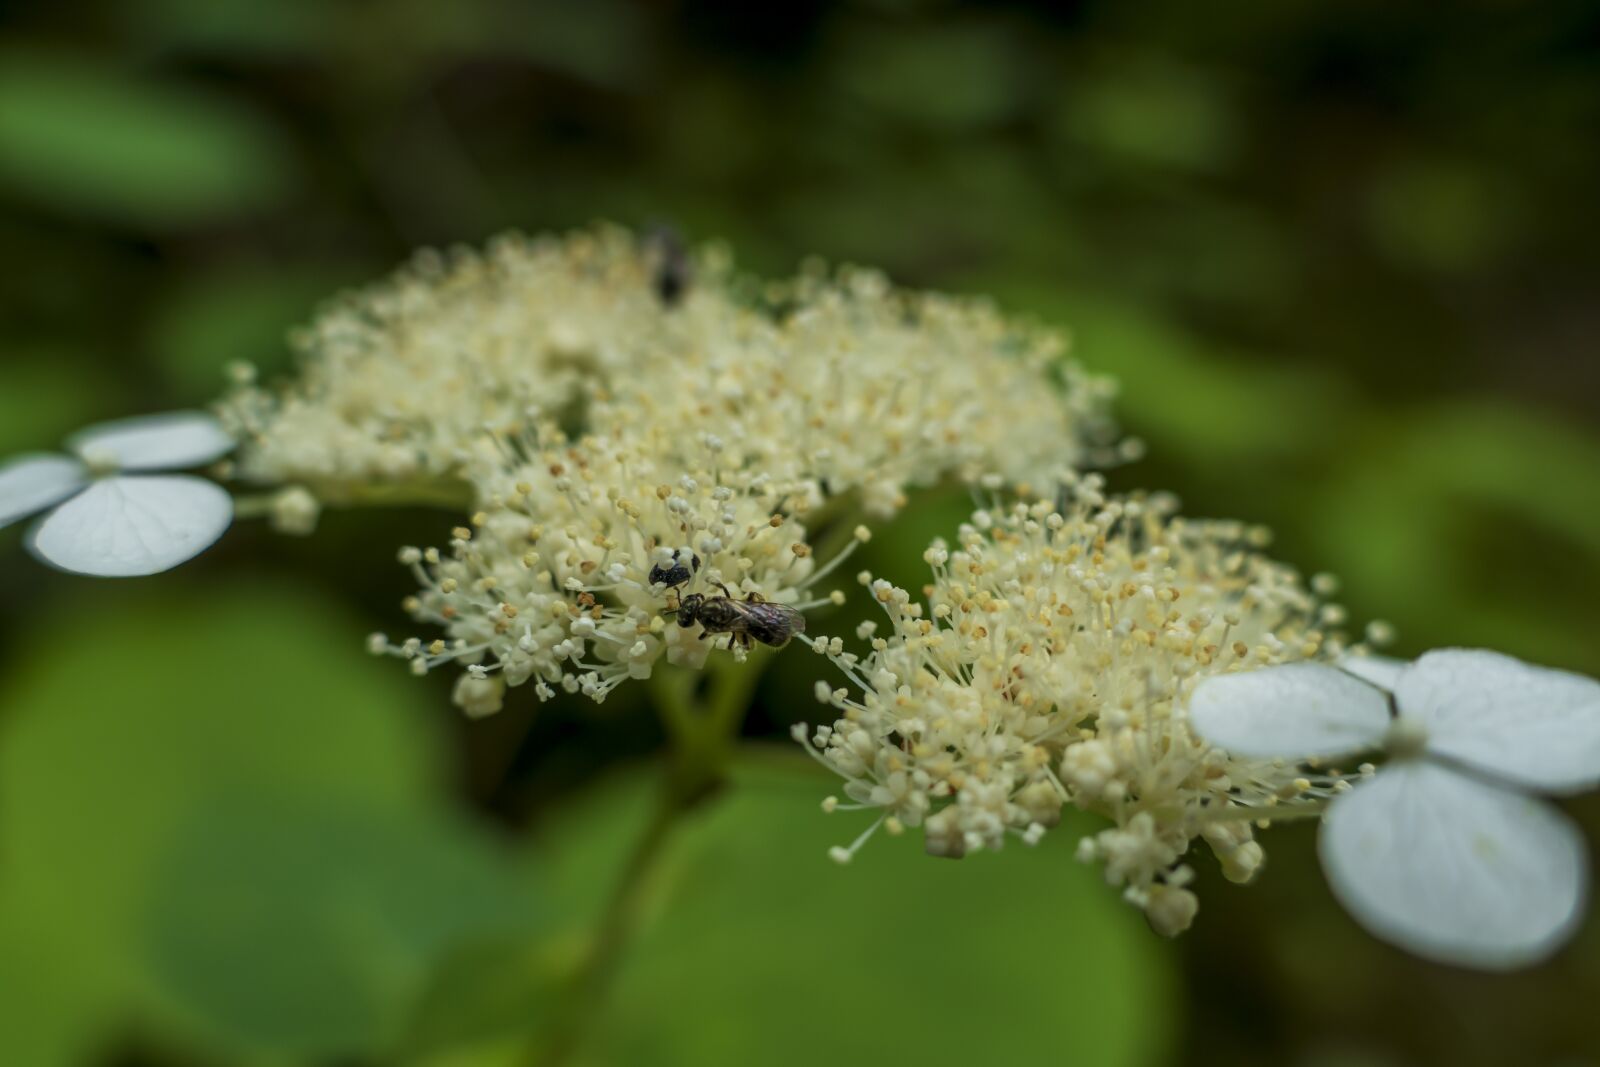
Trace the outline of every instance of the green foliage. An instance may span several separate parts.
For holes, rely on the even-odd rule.
[[[1375,184],[1369,207],[1373,235],[1399,263],[1446,275],[1467,272],[1492,261],[1514,237],[1518,213],[1522,208],[1493,173],[1454,161],[1424,158],[1399,162]]]
[[[242,1053],[313,1057],[374,1051],[401,1040],[440,960],[471,940],[529,934],[544,917],[534,887],[505,849],[441,805],[437,749],[420,691],[403,673],[360,656],[360,635],[307,594],[247,586],[165,598],[90,595],[71,614],[43,621],[33,638],[60,651],[6,681],[6,730],[0,748],[0,834],[6,843],[4,938],[24,937],[20,959],[72,960],[71,969],[45,967],[28,1000],[0,1002],[6,1032],[25,1023],[40,1044],[79,1041],[136,1002],[195,1041]]]
[[[641,9],[622,0],[597,0],[585,7],[584,18],[574,18],[570,9],[558,0],[534,0],[517,6],[518,31],[510,39],[530,60],[596,84],[612,87],[636,84],[644,56],[647,29]]]
[[[1018,1060],[1037,1053],[1043,1026],[1054,1056],[1105,1067],[1161,1062],[1177,1020],[1169,953],[1094,872],[1073,860],[1071,826],[1036,851],[1021,846],[956,862],[929,859],[913,839],[878,838],[844,869],[826,859],[827,848],[863,830],[867,816],[823,815],[816,805],[832,783],[797,757],[752,760],[719,798],[675,839],[656,885],[648,924],[624,964],[615,999],[587,1061],[596,1064],[793,1064],[895,1062],[935,1064]],[[606,853],[625,835],[633,805],[605,798],[565,826],[551,858],[574,856],[592,871],[615,868],[583,860],[585,850]],[[599,896],[607,884],[591,875],[566,881]]]
[[[564,982],[568,980],[576,964],[572,942],[550,937],[499,938],[481,941],[465,940],[436,963],[426,990],[407,1023],[400,1045],[411,1059],[428,1062],[474,1062],[479,1055],[497,1057],[504,1048],[515,1054],[529,1039],[549,1025]]]
[[[110,981],[87,960],[64,949],[58,930],[47,929],[9,894],[0,893],[0,987],[6,994],[0,1009],[0,1034],[4,1034],[4,1052],[9,1061],[36,1067],[66,1067],[87,1061],[98,1045],[109,1038],[108,1020],[114,1003]]]
[[[187,287],[177,290],[153,316],[148,341],[175,397],[187,403],[208,403],[226,388],[225,367],[233,361],[248,362],[267,378],[286,372],[290,367],[288,333],[305,319],[306,311],[356,279],[332,270],[287,273],[261,264],[193,279]]]
[[[282,0],[267,5],[250,0],[130,0],[121,8],[128,32],[167,50],[200,50],[259,58],[296,54],[304,50],[316,50],[336,25],[331,17],[333,9],[314,0]]]
[[[586,4],[401,0],[380,10],[308,0],[92,0],[67,20],[46,5],[11,19],[0,61],[0,235],[9,271],[0,295],[0,456],[52,446],[87,421],[207,401],[233,359],[285,367],[284,331],[335,289],[399,260],[414,247],[611,218],[727,238],[742,263],[772,274],[813,253],[883,265],[908,283],[987,293],[1072,331],[1079,359],[1122,380],[1121,418],[1152,449],[1113,484],[1179,491],[1190,511],[1267,521],[1288,560],[1341,575],[1352,619],[1391,618],[1403,652],[1473,643],[1600,674],[1590,603],[1599,578],[1593,242],[1584,227],[1600,177],[1600,140],[1579,135],[1600,111],[1600,75],[1582,5],[1349,5],[1113,5],[812,4],[709,20],[696,5]],[[392,547],[445,536],[453,517],[332,514],[318,540],[287,548],[244,526],[223,547],[306,577],[306,586],[89,585],[32,571],[8,528],[0,542],[0,1063],[60,1067],[114,1059],[140,1034],[139,1063],[402,1058],[410,1067],[511,1067],[528,1032],[545,1028],[649,803],[644,790],[594,789],[534,854],[514,852],[463,815],[457,745],[510,777],[498,792],[473,779],[472,798],[521,817],[605,766],[658,744],[640,691],[619,693],[579,744],[561,707],[543,708],[520,761],[509,719],[445,735],[443,694],[361,654],[362,611],[405,592]],[[922,858],[911,840],[878,840],[843,872],[821,856],[858,825],[814,810],[828,783],[781,770],[751,772],[674,845],[595,1062],[1063,1061],[1204,1063],[1581,1061],[1592,1043],[1595,930],[1552,967],[1509,984],[1412,965],[1358,937],[1317,883],[1309,833],[1283,832],[1260,886],[1204,885],[1197,928],[1169,952],[1053,841],[954,864]],[[926,496],[852,560],[915,589],[922,547],[965,517],[965,492]],[[810,716],[818,661],[791,648],[763,681],[756,731]],[[815,629],[845,634],[872,606],[816,611]],[[1177,1005],[1169,967],[1182,954],[1189,1008]]]
[[[847,96],[910,123],[959,128],[983,125],[1004,119],[1015,109],[1020,96],[1022,73],[1014,65],[1014,50],[1008,29],[1003,24],[951,22],[926,26],[901,26],[852,35],[842,42],[837,77]]]
[[[531,881],[517,878],[508,858],[462,819],[369,807],[329,808],[324,798],[254,796],[222,797],[182,828],[157,877],[146,937],[153,976],[201,1030],[226,1047],[265,1050],[304,1060],[394,1047],[407,1037],[438,962],[465,940],[524,936],[545,916]],[[532,1015],[527,1002],[518,1005],[525,1018]]]
[[[1018,298],[1054,321],[1069,325],[1078,354],[1094,354],[1093,367],[1118,381],[1120,418],[1160,455],[1179,456],[1186,465],[1229,464],[1232,471],[1243,464],[1280,462],[1320,444],[1306,432],[1312,416],[1332,421],[1344,399],[1340,386],[1312,370],[1262,366],[1237,353],[1210,346],[1178,328],[1125,302],[1082,295],[1044,293],[1034,290]]]
[[[191,223],[262,207],[283,194],[292,182],[288,156],[275,131],[262,118],[205,89],[121,77],[89,61],[56,55],[10,52],[0,55],[0,182],[52,208],[132,225],[161,227]]]
[[[1600,652],[1588,631],[1570,622],[1584,613],[1600,575],[1600,480],[1600,442],[1572,427],[1481,404],[1453,404],[1414,413],[1401,423],[1380,422],[1360,437],[1350,462],[1312,498],[1320,553],[1364,602],[1380,603],[1413,648],[1418,634],[1454,630],[1461,642],[1505,649],[1536,661],[1563,662],[1600,672]],[[1417,591],[1408,596],[1390,596],[1397,588]]]
[[[0,454],[9,455],[22,452],[50,451],[59,447],[62,439],[97,415],[102,399],[84,371],[91,361],[74,353],[19,351],[0,351],[5,368],[5,388],[0,391]]]
[[[1236,147],[1237,134],[1234,118],[1218,82],[1203,72],[1189,70],[1145,56],[1112,55],[1101,61],[1096,75],[1066,90],[1056,117],[1059,134],[1075,147],[1118,164],[1141,168],[1205,171],[1222,167]]]

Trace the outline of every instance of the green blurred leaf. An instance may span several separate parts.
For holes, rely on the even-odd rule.
[[[1003,120],[1019,106],[1023,85],[1020,63],[1024,55],[1009,27],[999,23],[973,20],[959,22],[907,24],[876,30],[863,28],[839,39],[837,80],[846,94],[894,118],[934,126],[961,127],[975,126]]]
[[[5,994],[0,1003],[0,1049],[8,1063],[25,1064],[29,1067],[69,1067],[87,1061],[98,1044],[107,1038],[109,993],[104,975],[54,945],[48,931],[19,902],[0,893],[0,988]]]
[[[557,0],[533,0],[515,6],[516,32],[508,33],[493,19],[485,20],[483,38],[498,47],[511,47],[540,64],[601,85],[616,87],[636,83],[649,59],[646,48],[649,38],[643,8],[623,0],[592,0],[584,5],[583,17],[574,17],[570,6]]]
[[[1371,188],[1366,206],[1369,224],[1378,242],[1391,257],[1408,266],[1443,273],[1473,270],[1502,252],[1513,241],[1522,207],[1512,193],[1483,168],[1456,161],[1432,158],[1407,159],[1379,175]]]
[[[954,545],[959,526],[969,521],[983,494],[963,485],[944,485],[934,489],[913,491],[906,508],[886,523],[873,524],[873,537],[825,589],[840,588],[855,601],[871,601],[872,597],[859,595],[853,576],[864,568],[904,589],[917,590],[930,580],[930,569],[922,555],[937,538]],[[872,603],[868,609],[872,617],[882,618],[882,605]],[[801,660],[814,670],[815,662]]]
[[[81,908],[85,924],[101,919],[121,928],[148,878],[148,867],[183,815],[216,790],[271,785],[338,802],[356,799],[399,806],[418,805],[436,794],[422,690],[390,665],[362,657],[360,632],[313,596],[241,584],[204,596],[87,589],[70,611],[37,622],[18,671],[5,680],[7,716],[0,739],[0,828],[19,883],[37,883]]]
[[[1348,397],[1338,381],[1298,367],[1280,367],[1248,360],[1208,346],[1153,314],[1120,300],[1081,293],[1065,295],[1056,289],[1001,281],[998,287],[1015,305],[1035,310],[1051,321],[1067,324],[1073,343],[1073,353],[1099,373],[1111,374],[1119,383],[1118,416],[1129,429],[1150,441],[1154,451],[1180,458],[1191,466],[1268,460],[1280,462],[1319,443],[1342,416]]]
[[[317,51],[332,31],[336,20],[335,7],[312,0],[276,0],[272,3],[261,3],[256,0],[127,0],[116,8],[124,20],[124,33],[166,49],[181,49],[257,57],[290,56]]]
[[[92,375],[84,372],[90,362],[71,352],[16,351],[8,348],[0,351],[0,362],[4,367],[4,386],[0,390],[0,458],[22,451],[50,451],[58,448],[65,437],[93,419],[103,399]]]
[[[423,997],[410,1016],[401,1045],[414,1056],[438,1056],[465,1049],[519,1042],[531,1031],[545,1024],[575,961],[568,952],[546,940],[504,938],[463,943],[437,963]]]
[[[86,1010],[127,1012],[135,1001],[188,1041],[254,1058],[368,1055],[402,1045],[436,1047],[500,1029],[512,1008],[532,1012],[525,983],[484,1011],[489,979],[510,977],[505,961],[466,982],[462,962],[486,951],[535,954],[545,914],[530,878],[492,838],[441,806],[422,689],[390,665],[362,657],[358,630],[331,618],[321,601],[288,591],[246,585],[216,590],[207,599],[93,593],[71,618],[44,621],[35,637],[50,653],[26,659],[35,666],[9,681],[0,753],[0,838],[6,843],[8,903],[28,919],[43,951],[74,962],[71,974],[101,995]],[[40,1009],[38,1042],[93,1028],[80,1020],[54,1027]],[[60,1013],[79,1003],[41,984]]]
[[[69,213],[85,213],[126,224],[159,227],[183,225],[258,208],[280,197],[292,183],[289,148],[263,117],[204,88],[122,76],[87,61],[61,56],[9,53],[0,56],[0,187],[8,187],[31,199]]]
[[[392,1048],[406,1030],[440,960],[462,939],[504,938],[519,944],[535,930],[544,910],[493,843],[462,820],[372,807],[333,808],[311,798],[254,793],[218,798],[188,821],[157,876],[149,932],[151,963],[160,983],[203,1032],[227,1047],[301,1058],[318,1058]]]
[[[953,862],[925,857],[912,836],[875,840],[847,870],[828,862],[826,849],[860,831],[866,816],[823,816],[817,803],[833,784],[794,759],[751,761],[724,798],[693,820],[669,849],[652,921],[630,951],[588,1063],[751,1064],[1026,1062],[1043,1057],[1107,1067],[1158,1062],[1178,1019],[1168,955],[1162,944],[1090,869],[1074,862],[1072,819],[1036,851],[1021,847]],[[633,833],[633,823],[617,821],[634,807],[604,796],[597,808],[576,817],[559,837],[561,857],[589,849],[609,852]],[[608,883],[598,880],[587,891],[601,898]]]
[[[453,1048],[409,1058],[403,1061],[407,1067],[527,1067],[525,1042],[520,1038],[484,1042],[469,1046]]]
[[[191,817],[217,808],[224,797],[287,796],[336,820],[344,809],[423,814],[440,794],[426,699],[409,677],[361,654],[360,630],[317,598],[282,587],[236,585],[185,593],[167,584],[160,595],[132,585],[79,583],[77,599],[33,621],[12,673],[0,683],[0,836],[7,864],[0,872],[6,896],[50,951],[72,960],[75,970],[122,991],[123,1003],[146,987],[146,926],[168,855]],[[0,997],[0,1030],[12,1006]]]
[[[1120,56],[1098,73],[1067,88],[1055,117],[1057,134],[1096,153],[1098,160],[1132,163],[1143,167],[1206,170],[1223,168],[1233,156],[1239,135],[1223,88],[1215,76],[1148,57]]]
[[[774,139],[787,137],[787,130],[762,126],[764,104],[736,80],[693,69],[673,86],[671,100],[662,104],[678,118],[674,123],[653,129],[662,167],[679,176],[680,183],[712,189],[724,188],[739,175],[759,174],[774,156]],[[722,234],[721,229],[701,232]],[[664,217],[681,218],[676,214]]]
[[[1600,491],[1600,441],[1592,434],[1514,409],[1478,403],[1461,403],[1408,413],[1402,420],[1375,421],[1343,460],[1339,476],[1320,484],[1307,503],[1315,512],[1307,527],[1318,540],[1320,559],[1341,575],[1352,602],[1371,604],[1399,626],[1404,648],[1418,652],[1413,635],[1434,634],[1434,643],[1471,643],[1500,648],[1533,660],[1600,672],[1600,654],[1588,629],[1571,624],[1591,609],[1591,592],[1600,581]]]
[[[234,361],[249,361],[268,379],[287,369],[291,361],[287,335],[293,327],[309,320],[318,303],[352,280],[347,274],[321,265],[298,265],[291,269],[256,267],[232,270],[193,279],[187,287],[177,290],[157,312],[151,326],[150,343],[160,366],[166,371],[178,402],[202,403],[217,396],[227,386],[226,367]]]

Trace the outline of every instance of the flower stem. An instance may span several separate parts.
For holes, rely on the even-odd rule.
[[[1327,809],[1327,801],[1316,801],[1256,807],[1232,805],[1207,814],[1206,821],[1214,823],[1235,822],[1273,822],[1320,817]]]
[[[703,694],[698,693],[699,674],[685,670],[659,670],[651,677],[657,705],[673,744],[651,814],[622,865],[585,956],[575,972],[551,1031],[535,1041],[522,1061],[528,1067],[556,1067],[571,1060],[600,1013],[626,949],[636,933],[668,842],[689,813],[722,789],[752,690],[765,663],[765,650],[757,650],[742,665],[716,653],[706,665],[709,685]]]
[[[473,508],[473,494],[465,483],[453,479],[437,478],[406,483],[362,485],[327,483],[315,483],[302,486],[320,503],[332,507],[363,508],[430,507],[465,513]],[[282,489],[292,487],[292,483],[283,487],[255,492],[235,493],[234,512],[236,519],[253,519],[271,517]]]
[[[529,1067],[555,1067],[571,1060],[598,1015],[625,949],[637,929],[654,872],[677,823],[696,801],[675,788],[670,773],[648,822],[635,841],[621,869],[588,950],[565,993],[565,1008],[556,1015],[549,1033],[536,1039],[522,1062]]]
[[[274,493],[257,493],[257,494],[237,495],[234,499],[234,518],[238,520],[261,518],[270,515],[274,500]]]

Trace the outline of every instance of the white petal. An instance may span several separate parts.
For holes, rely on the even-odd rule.
[[[1428,732],[1427,751],[1455,759],[1515,784],[1550,792],[1578,791],[1600,784],[1600,682],[1572,673],[1529,665],[1511,657],[1488,651],[1449,649],[1427,653],[1402,675],[1394,692],[1401,715],[1421,720]]]
[[[0,466],[0,528],[59,502],[82,487],[86,480],[86,471],[82,464],[66,456],[40,454],[20,456]]]
[[[1427,959],[1489,969],[1507,969],[1537,962],[1552,953],[1578,926],[1586,893],[1587,863],[1583,839],[1572,821],[1549,803],[1482,781],[1423,758],[1392,763],[1333,803],[1324,819],[1318,846],[1331,889],[1348,911],[1373,933]]]
[[[1258,757],[1327,757],[1376,747],[1390,724],[1388,696],[1369,684],[1326,664],[1297,663],[1207,678],[1197,686],[1188,704],[1192,727],[1200,737],[1236,755]]]
[[[1364,655],[1347,655],[1340,659],[1337,665],[1341,669],[1385,690],[1392,692],[1401,673],[1411,665],[1411,661],[1373,654]]]
[[[189,468],[201,465],[221,457],[234,448],[234,442],[213,416],[201,412],[177,412],[112,421],[91,426],[68,440],[69,447],[82,456],[90,450],[106,453],[115,458],[121,469],[133,471]]]
[[[47,516],[30,534],[28,546],[39,558],[63,570],[99,576],[134,576],[158,573],[194,557],[215,542],[232,520],[232,499],[226,491],[204,478],[181,476],[104,477]]]

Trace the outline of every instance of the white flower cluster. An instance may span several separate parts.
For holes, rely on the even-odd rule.
[[[457,477],[487,435],[524,429],[532,412],[561,413],[574,403],[583,383],[630,372],[661,349],[655,342],[642,352],[639,342],[670,326],[650,287],[650,264],[630,235],[619,229],[599,229],[567,238],[503,235],[484,249],[423,250],[389,279],[336,299],[314,322],[291,337],[301,364],[296,380],[283,392],[255,387],[246,369],[245,386],[226,402],[224,413],[245,445],[237,461],[241,477],[271,483],[303,483],[329,503],[369,492],[374,486],[424,484]]]
[[[396,277],[331,309],[299,339],[305,371],[284,393],[246,386],[227,405],[243,442],[237,468],[244,477],[300,486],[289,528],[310,528],[318,500],[389,499],[455,485],[471,519],[444,550],[404,550],[423,588],[407,605],[416,619],[444,628],[440,639],[373,640],[373,650],[407,656],[419,672],[449,660],[470,668],[456,695],[469,711],[492,712],[503,687],[533,680],[541,697],[565,687],[600,700],[624,679],[646,677],[661,656],[698,665],[713,645],[672,622],[673,604],[689,590],[803,607],[818,571],[811,537],[855,526],[840,509],[886,518],[903,506],[909,489],[950,479],[1045,485],[1061,470],[1106,455],[1108,386],[1065,361],[1059,337],[1006,320],[988,302],[894,289],[875,271],[807,269],[793,280],[765,285],[737,276],[715,250],[700,253],[689,288],[666,301],[658,284],[659,254],[623,231],[603,228],[560,239],[503,238],[485,251],[423,256]],[[671,582],[651,582],[653,568],[687,567]]]
[[[1167,935],[1186,928],[1197,908],[1182,859],[1197,836],[1209,843],[1230,880],[1248,881],[1263,861],[1250,824],[1284,804],[1323,798],[1346,786],[1338,771],[1310,774],[1278,761],[1234,758],[1194,737],[1182,708],[1196,682],[1221,672],[1338,655],[1341,643],[1322,629],[1341,614],[1305,589],[1293,571],[1260,555],[1263,532],[1234,522],[1196,522],[1174,516],[1169,499],[1107,498],[1091,475],[1056,502],[1025,503],[975,514],[953,550],[938,542],[925,554],[934,576],[923,605],[901,590],[862,574],[889,615],[889,633],[862,628],[872,652],[859,659],[836,638],[815,640],[852,683],[836,689],[819,683],[817,697],[840,712],[833,724],[795,735],[845,782],[848,806],[829,800],[828,809],[872,808],[889,831],[921,826],[928,852],[951,857],[1002,846],[1008,833],[1032,844],[1057,823],[1065,802],[1106,815],[1115,825],[1080,844],[1082,858],[1103,862],[1106,876]],[[846,862],[869,834],[833,855]]]
[[[521,436],[544,422],[622,443],[627,428],[645,423],[693,446],[701,431],[719,435],[739,464],[781,482],[810,484],[820,496],[858,489],[868,513],[887,516],[901,504],[905,488],[952,476],[1000,475],[1013,484],[1038,483],[1106,444],[1108,381],[1086,377],[1063,358],[1060,337],[1005,319],[986,301],[896,290],[876,271],[809,269],[794,280],[763,285],[734,274],[720,251],[706,249],[696,259],[694,281],[678,300],[662,301],[653,282],[658,257],[625,230],[600,227],[561,239],[503,236],[483,252],[423,253],[390,280],[341,300],[295,339],[304,368],[295,384],[281,393],[246,385],[226,404],[227,417],[245,443],[237,467],[244,478],[304,485],[329,502],[370,494],[376,486],[425,486],[458,479],[475,482],[484,503],[482,468],[498,461],[495,438]]]
[[[806,609],[829,600],[802,603],[807,591],[833,569],[815,565],[805,526],[793,516],[804,514],[808,490],[723,461],[723,446],[705,435],[692,451],[657,439],[667,428],[655,427],[639,443],[593,438],[568,444],[555,427],[544,427],[543,447],[530,440],[511,449],[484,510],[473,517],[473,527],[457,528],[449,551],[404,549],[401,560],[413,566],[423,591],[406,603],[415,618],[443,627],[451,636],[425,645],[418,638],[393,648],[379,636],[373,650],[405,654],[419,672],[450,659],[470,665],[457,696],[463,707],[481,714],[498,709],[497,686],[535,680],[539,697],[552,697],[558,687],[601,700],[624,679],[648,677],[660,656],[698,668],[721,637],[706,641],[695,626],[678,626],[666,616],[685,588],[718,589]],[[860,527],[832,563],[841,562],[869,534]],[[669,461],[672,452],[699,457],[687,465]]]

